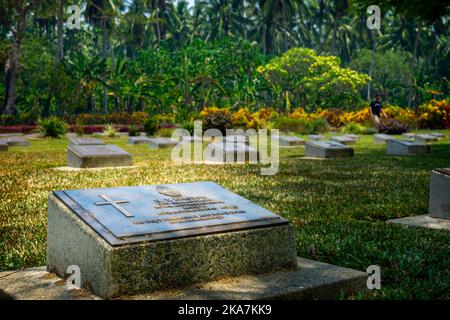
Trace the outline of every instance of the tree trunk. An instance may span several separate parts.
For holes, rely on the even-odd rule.
[[[410,65],[408,79],[408,87],[409,91],[408,96],[408,107],[411,107],[412,103],[412,99],[414,94],[413,86],[414,78],[415,63],[417,58],[417,54],[420,40],[421,28],[421,24],[419,21],[417,31],[415,38],[414,49]]]
[[[103,39],[103,43],[102,54],[104,59],[108,58],[107,57],[108,43],[109,42],[108,37],[108,32],[106,22],[106,17],[102,17],[102,25]],[[103,102],[104,114],[108,114],[108,103],[107,88],[106,84],[107,80],[107,77],[106,70],[104,70],[104,74],[103,79],[104,82],[103,87]]]
[[[371,62],[369,70],[369,76],[372,77],[373,70],[375,62],[376,44],[376,37],[375,39],[371,31],[369,29],[369,33],[371,37],[372,41],[372,53]],[[371,84],[372,80],[368,81],[367,92],[367,100],[369,101],[371,98]]]
[[[13,43],[12,43],[8,59],[6,60],[5,67],[5,103],[4,112],[7,114],[13,114],[17,112],[15,104],[16,90],[16,86],[18,77],[21,45],[22,43],[22,39],[26,26],[26,18],[28,9],[21,7],[18,16],[18,21],[17,30],[13,31]]]
[[[64,14],[64,10],[65,0],[60,0],[59,5],[59,7],[57,19],[57,45],[55,57],[55,65],[58,65],[60,61],[61,61],[64,54],[63,53],[63,38],[64,32],[63,28],[64,28],[63,24]]]

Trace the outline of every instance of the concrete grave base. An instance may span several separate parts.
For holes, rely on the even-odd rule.
[[[130,166],[119,166],[109,167],[89,168],[84,168],[66,167],[57,167],[53,168],[53,170],[60,171],[75,171],[73,172],[82,171],[99,171],[103,170],[120,169],[130,169],[137,168],[140,166],[134,165]]]
[[[388,223],[398,224],[410,227],[420,227],[433,229],[450,231],[450,220],[433,218],[428,215],[420,215],[418,216],[408,217],[396,219],[388,220]]]
[[[26,138],[22,136],[7,136],[0,139],[7,143],[9,147],[18,147],[29,146],[31,145],[27,138]]]
[[[367,292],[366,282],[367,274],[359,271],[301,258],[297,258],[297,268],[293,270],[283,270],[268,274],[258,275],[248,275],[211,281],[202,284],[169,291],[161,291],[148,294],[121,297],[119,299],[148,300],[242,300],[277,299],[338,299],[342,296],[348,297]],[[26,269],[16,272],[0,272],[0,299],[40,300],[92,300],[101,298],[87,290],[66,290],[65,281],[53,274],[46,271],[44,267]]]

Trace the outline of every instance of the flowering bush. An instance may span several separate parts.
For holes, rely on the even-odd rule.
[[[224,108],[211,107],[205,108],[200,112],[200,115],[203,120],[203,130],[205,131],[209,129],[218,129],[224,134],[226,133],[226,129],[232,128],[231,116],[229,110]]]
[[[400,121],[393,119],[385,119],[387,120],[382,120],[378,126],[378,129],[379,133],[392,134],[401,134],[407,132],[409,128],[409,125]]]
[[[250,128],[254,129],[258,129],[260,126],[259,122],[256,116],[256,114],[251,114],[249,110],[246,108],[242,108],[232,114],[231,116],[231,120],[233,128],[239,128],[246,129]]]
[[[342,126],[341,118],[344,113],[344,111],[340,109],[326,109],[322,110],[317,111],[319,115],[321,118],[325,118],[330,125],[334,127],[338,127]]]
[[[427,103],[422,105],[418,108],[419,118],[419,128],[439,129],[446,128],[450,128],[450,100],[442,100],[438,101],[436,100],[432,100]]]
[[[360,124],[366,123],[370,121],[370,117],[369,108],[365,108],[358,111],[351,111],[343,113],[340,120],[342,124],[347,124],[352,122]]]
[[[385,108],[384,109],[384,110],[386,114],[389,118],[393,118],[402,122],[406,123],[411,127],[416,127],[418,120],[418,118],[416,114],[413,109],[408,108],[404,108],[397,106],[389,106]]]

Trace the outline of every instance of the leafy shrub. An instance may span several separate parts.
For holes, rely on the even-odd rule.
[[[20,123],[20,118],[17,116],[5,114],[0,116],[0,124],[3,126],[8,126],[19,125]]]
[[[130,137],[134,136],[138,136],[140,134],[139,129],[138,127],[134,125],[130,125],[128,129],[128,134]]]
[[[133,112],[130,118],[129,123],[132,125],[143,125],[145,121],[149,118],[149,114],[145,112]]]
[[[49,117],[51,118],[42,119],[38,121],[39,129],[40,133],[44,136],[47,137],[58,138],[62,135],[64,135],[67,131],[67,124],[63,121],[56,117]]]
[[[439,129],[450,128],[450,99],[446,100],[439,100],[441,101],[433,100],[418,107],[419,117],[419,127],[426,129]]]
[[[118,136],[116,129],[113,124],[109,124],[104,127],[103,134],[107,136],[108,137],[112,138]]]
[[[364,134],[365,132],[365,127],[359,124],[354,122],[350,122],[341,129],[342,132],[348,134]]]
[[[318,112],[321,118],[325,118],[329,124],[330,125],[334,127],[340,127],[342,124],[341,118],[344,113],[344,111],[340,109],[332,108],[328,109],[320,110]]]
[[[312,121],[313,131],[315,133],[319,133],[328,132],[329,130],[329,126],[325,118],[320,118]]]
[[[231,117],[232,127],[235,128],[248,129],[250,128],[255,129],[259,129],[260,125],[258,119],[255,114],[251,114],[251,112],[246,108],[242,108],[237,111],[233,113],[232,113]]]
[[[228,109],[221,109],[214,107],[209,108],[204,108],[200,114],[203,119],[203,130],[205,131],[209,129],[217,129],[221,131],[225,136],[226,130],[232,128],[231,116]]]
[[[189,132],[192,136],[194,133],[194,125],[193,121],[186,121],[181,124],[181,128],[185,129],[185,130],[189,131]]]
[[[75,125],[71,127],[71,131],[75,132],[78,136],[83,136],[85,133],[84,126],[78,123],[76,124]]]
[[[149,117],[144,123],[144,130],[146,134],[146,135],[150,136],[155,134],[155,133],[158,128],[158,119],[157,121],[156,117]]]
[[[418,118],[414,110],[413,110],[409,108],[404,108],[397,106],[390,106],[383,108],[386,114],[389,118],[393,118],[399,121],[406,123],[411,127],[415,127],[417,126]]]
[[[104,115],[92,114],[80,114],[76,117],[75,122],[76,124],[83,125],[89,125],[102,124],[106,123],[106,118]]]
[[[157,136],[164,137],[171,137],[174,130],[173,128],[159,128],[156,133]]]
[[[378,126],[377,126],[379,133],[392,134],[401,134],[407,132],[409,128],[408,124],[402,122],[394,119],[389,119],[385,120],[382,120]]]
[[[281,131],[287,132],[291,131],[302,134],[309,134],[314,131],[314,127],[312,121],[303,119],[299,119],[291,118],[284,116],[280,116],[275,119],[270,125],[271,129],[278,129]]]
[[[128,113],[124,112],[114,112],[110,114],[107,117],[108,122],[112,124],[128,124],[130,119],[130,117]]]

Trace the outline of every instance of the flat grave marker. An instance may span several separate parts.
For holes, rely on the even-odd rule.
[[[431,152],[430,146],[426,144],[414,142],[414,141],[401,140],[397,139],[391,139],[387,141],[387,155],[391,155],[410,156],[422,154],[426,154]]]
[[[130,154],[119,147],[115,145],[86,145],[84,146],[69,146],[67,150],[68,160],[68,166],[74,168],[94,168],[109,167],[132,166],[132,158]]]
[[[354,155],[354,150],[350,147],[335,141],[310,141],[306,143],[305,152],[305,157],[318,158],[330,158],[351,157]]]
[[[169,148],[176,146],[178,143],[176,140],[169,138],[155,137],[151,137],[153,138],[149,138],[149,145],[150,149],[154,149]]]

